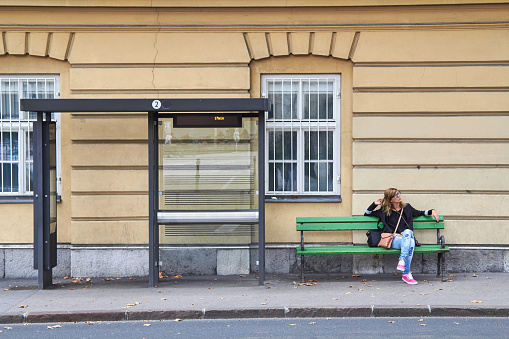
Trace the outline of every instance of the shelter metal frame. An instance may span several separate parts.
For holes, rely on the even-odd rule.
[[[51,246],[56,247],[56,233],[52,241],[48,241],[50,224],[49,213],[50,204],[42,197],[49,197],[49,162],[44,160],[49,157],[49,148],[42,146],[48,143],[43,137],[49,135],[49,125],[46,121],[52,112],[70,113],[75,112],[114,112],[121,113],[148,112],[149,220],[149,287],[155,287],[159,281],[159,237],[158,226],[162,222],[158,217],[158,194],[159,190],[158,175],[158,151],[159,147],[158,136],[158,120],[160,116],[168,116],[172,113],[180,113],[191,112],[195,113],[232,112],[240,113],[244,116],[258,116],[258,136],[259,140],[258,151],[259,166],[258,173],[258,214],[251,213],[247,216],[252,222],[257,221],[259,237],[258,245],[259,257],[259,284],[264,286],[265,274],[265,117],[265,112],[271,109],[269,99],[261,98],[223,98],[219,99],[21,99],[20,107],[21,111],[37,112],[37,120],[34,125],[34,147],[34,187],[40,191],[34,193],[34,233],[39,234],[34,240],[34,251],[37,255],[38,262],[35,266],[38,271],[38,289],[46,289],[52,285],[52,266],[43,264],[49,260]],[[238,219],[246,218],[246,215],[241,212]],[[173,217],[170,215],[160,216],[167,219]],[[221,218],[220,213],[214,216]]]

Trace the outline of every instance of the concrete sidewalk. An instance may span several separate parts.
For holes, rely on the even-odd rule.
[[[156,288],[149,288],[147,278],[128,278],[54,279],[55,287],[47,290],[37,290],[37,280],[0,280],[0,324],[18,323],[146,320],[282,317],[366,317],[485,316],[509,317],[509,273],[462,273],[448,276],[449,281],[442,282],[433,275],[415,275],[418,285],[407,285],[401,279],[401,275],[307,275],[312,280],[300,285],[300,277],[293,275],[267,275],[265,286],[260,286],[255,275],[241,276],[199,276],[169,277],[160,282]]]

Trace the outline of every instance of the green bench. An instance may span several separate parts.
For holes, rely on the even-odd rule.
[[[305,246],[304,237],[304,232],[311,231],[329,231],[376,230],[378,218],[370,216],[346,216],[342,217],[296,217],[296,229],[301,232],[301,244],[297,249],[297,255],[301,255],[301,279],[304,283],[304,256],[309,255],[339,255],[350,254],[354,255],[365,254],[400,254],[400,249],[390,249],[375,247],[370,247],[367,245],[339,245],[321,246],[313,245]],[[445,245],[445,237],[440,235],[440,229],[444,229],[444,225],[443,216],[440,216],[438,223],[431,217],[420,216],[414,218],[414,230],[432,229],[437,231],[437,244],[423,244],[419,247],[415,247],[414,253],[438,253],[437,276],[441,276],[442,281],[445,281],[446,268],[445,263],[445,253],[449,251],[449,247]]]

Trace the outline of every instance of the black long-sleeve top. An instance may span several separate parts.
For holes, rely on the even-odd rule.
[[[367,209],[364,215],[367,216],[373,216],[378,217],[380,221],[383,225],[383,232],[389,233],[393,233],[395,229],[399,219],[401,210],[399,211],[392,211],[390,216],[385,213],[381,208],[374,210],[378,206],[373,202]],[[431,215],[432,209],[424,211],[418,210],[412,207],[410,204],[406,203],[404,208],[402,217],[396,233],[400,234],[407,229],[413,230],[413,217],[422,216],[427,216]]]

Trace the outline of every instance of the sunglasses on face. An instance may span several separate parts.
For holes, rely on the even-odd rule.
[[[400,192],[396,192],[394,196],[395,197],[400,197],[401,193]]]

